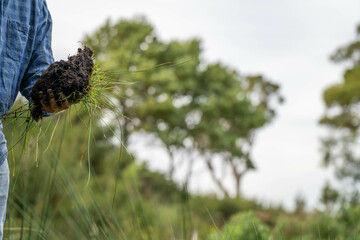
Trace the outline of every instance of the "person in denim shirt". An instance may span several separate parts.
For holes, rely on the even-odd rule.
[[[0,118],[10,110],[19,92],[29,100],[29,95],[34,84],[42,74],[54,60],[51,47],[52,20],[46,4],[45,0],[1,0],[0,3],[0,99]],[[0,120],[0,240],[3,236],[3,230],[6,214],[6,207],[9,185],[9,170],[7,160],[7,150],[5,137],[2,131],[3,126]],[[50,88],[48,91],[50,97],[48,106],[42,103],[44,110],[49,113],[53,113],[67,108],[71,105],[66,101],[62,103],[61,107],[57,107],[53,92]]]

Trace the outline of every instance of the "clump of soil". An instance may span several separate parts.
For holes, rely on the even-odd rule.
[[[91,86],[90,83],[90,79],[94,66],[93,55],[93,51],[89,48],[85,46],[84,49],[79,48],[77,54],[73,56],[69,56],[67,61],[62,60],[55,62],[49,66],[47,70],[46,69],[33,87],[30,96],[32,100],[31,116],[36,122],[43,117],[42,106],[40,102],[39,92],[42,91],[44,97],[43,102],[49,105],[49,95],[47,91],[49,88],[53,91],[55,99],[58,105],[61,106],[61,93],[65,96],[68,102],[72,103],[80,100],[78,96],[83,96],[87,94]]]

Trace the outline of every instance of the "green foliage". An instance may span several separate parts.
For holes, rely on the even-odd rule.
[[[299,238],[307,240],[307,239],[311,239],[309,234],[310,230],[309,221],[308,219],[300,218],[299,218],[295,216],[288,216],[284,215],[286,216],[281,216],[277,221],[277,223],[273,231],[273,238],[276,239],[299,239]]]
[[[357,237],[360,232],[360,223],[359,219],[360,215],[360,206],[359,205],[355,206],[342,206],[338,213],[338,221],[342,223],[347,231],[342,234],[350,238],[351,237]]]
[[[299,239],[299,238],[307,240],[316,239],[343,239],[344,228],[336,219],[326,214],[319,213],[314,216],[288,216],[281,217],[278,221],[277,225],[274,229],[273,234],[273,239]]]
[[[335,166],[336,175],[341,179],[348,178],[358,182],[360,178],[358,171],[360,164],[360,158],[355,150],[358,144],[360,121],[359,117],[360,113],[359,105],[360,99],[360,54],[359,28],[358,26],[357,38],[351,43],[337,50],[330,59],[336,62],[349,62],[350,66],[345,72],[342,81],[324,90],[323,95],[323,100],[327,107],[327,111],[321,119],[319,124],[326,126],[332,130],[329,135],[322,140],[323,152],[323,159],[326,166],[330,165]]]
[[[128,82],[135,83],[122,85],[117,95],[118,103],[123,114],[128,118],[123,120],[123,141],[127,144],[129,135],[138,130],[157,137],[163,144],[169,155],[170,161],[169,178],[172,179],[175,169],[174,156],[181,150],[207,159],[206,165],[220,188],[227,197],[228,192],[214,173],[212,163],[214,155],[222,155],[223,161],[232,170],[236,186],[237,198],[240,194],[240,180],[247,171],[255,169],[255,164],[251,156],[251,147],[256,130],[262,127],[271,121],[275,114],[272,98],[276,98],[282,103],[278,85],[269,81],[260,75],[252,76],[243,76],[220,63],[210,64],[205,64],[200,58],[202,52],[200,39],[190,39],[186,41],[177,41],[163,42],[156,36],[153,26],[143,18],[137,18],[131,21],[121,20],[116,23],[108,22],[86,38],[84,43],[92,48],[101,66],[121,82]],[[158,71],[156,66],[161,66],[165,63],[184,63]],[[187,176],[191,178],[191,169],[194,159],[190,158],[186,159],[190,167]],[[122,74],[127,71],[135,75]]]
[[[199,60],[202,52],[200,40],[162,42],[157,37],[152,26],[143,17],[129,21],[120,21],[114,25],[108,22],[85,40],[85,44],[93,48],[99,64],[92,77],[92,88],[80,103],[67,112],[35,123],[18,116],[7,119],[5,133],[9,142],[9,158],[13,175],[9,204],[7,237],[23,239],[190,239],[197,235],[204,240],[213,225],[213,220],[222,225],[237,212],[259,206],[255,202],[241,199],[237,193],[238,199],[219,199],[208,196],[191,196],[183,189],[162,174],[150,171],[145,164],[140,164],[122,147],[127,145],[130,134],[140,131],[157,136],[172,155],[182,150],[205,157],[221,154],[235,173],[238,190],[241,176],[247,171],[256,168],[249,151],[256,130],[271,121],[275,112],[270,103],[278,94],[279,86],[260,76],[242,76],[235,71],[219,63],[206,65]]]
[[[312,233],[314,238],[323,239],[335,239],[340,238],[344,231],[344,228],[332,217],[328,215],[324,214],[319,214],[313,221],[311,224],[311,230],[310,230]]]
[[[331,186],[329,182],[327,182],[323,188],[321,193],[320,202],[324,204],[325,205],[327,209],[331,209],[333,205],[337,203],[340,198],[340,195],[338,191]]]
[[[180,193],[175,184],[166,180],[164,176],[158,173],[150,172],[145,165],[138,165],[126,151],[113,143],[114,133],[109,126],[104,127],[100,116],[92,117],[92,128],[87,128],[89,117],[88,113],[71,110],[66,117],[64,114],[43,120],[40,125],[33,126],[25,138],[22,130],[28,125],[21,119],[10,122],[5,122],[5,133],[9,138],[9,143],[18,139],[23,140],[10,150],[9,161],[12,174],[11,187],[9,200],[8,223],[7,233],[14,237],[17,233],[12,233],[9,229],[19,229],[19,238],[34,239],[41,237],[45,239],[139,239],[168,238],[172,236],[181,234],[182,229],[171,230],[159,231],[169,224],[166,218],[155,220],[158,211],[176,212],[176,205],[169,211],[168,204],[177,202],[177,197]],[[90,170],[91,176],[89,184],[87,184],[88,175]],[[81,162],[82,154],[88,161]],[[172,224],[176,225],[177,219],[173,217]],[[144,202],[142,198],[151,198],[152,199]]]
[[[122,20],[114,24],[109,21],[85,40],[94,49],[100,67],[109,70],[105,73],[96,71],[94,93],[82,102],[85,108],[79,109],[76,105],[67,113],[43,120],[40,124],[28,123],[22,118],[8,119],[5,123],[5,131],[10,149],[9,159],[12,178],[5,234],[10,239],[176,239],[257,239],[307,239],[358,239],[360,222],[359,194],[356,190],[352,196],[342,196],[327,183],[323,189],[320,201],[329,209],[323,212],[305,212],[305,198],[298,197],[295,212],[290,213],[279,207],[266,207],[255,201],[241,198],[239,190],[242,177],[246,172],[255,169],[255,163],[251,156],[251,148],[256,131],[270,122],[275,115],[274,101],[283,102],[278,86],[260,75],[244,76],[220,63],[205,64],[200,58],[202,52],[200,39],[164,42],[158,39],[152,26],[143,17],[128,21]],[[359,43],[358,41],[340,49],[331,57],[335,61],[349,60],[354,64],[345,73],[343,82],[330,87],[324,93],[324,101],[328,110],[320,122],[334,130],[336,134],[323,140],[324,164],[337,166],[337,176],[358,181],[360,161],[354,150],[357,145],[359,124],[358,111],[360,84]],[[220,156],[231,170],[236,184],[237,198],[219,198],[209,195],[189,195],[185,186],[179,187],[171,178],[173,172],[167,176],[162,173],[150,171],[146,164],[140,164],[122,146],[126,145],[131,134],[138,131],[157,136],[172,157],[179,151],[190,152],[186,159],[189,164],[196,160],[204,161],[219,188],[223,190],[225,196],[229,194],[215,174],[214,156]],[[116,114],[109,114],[110,100],[119,105]],[[100,80],[109,77],[111,88]],[[109,92],[114,90],[115,98],[110,98]],[[97,114],[93,113],[92,106],[97,106]],[[119,119],[119,111],[125,116]],[[336,205],[336,211],[329,211]]]
[[[227,223],[226,223],[221,232],[217,232],[212,234],[208,237],[208,240],[213,240],[222,239],[226,240],[229,239],[237,239],[260,240],[264,240],[269,239],[270,235],[270,229],[266,226],[255,216],[253,212],[246,212],[244,213],[240,213],[236,215]]]
[[[8,212],[5,233],[12,239],[140,239],[191,239],[196,236],[200,239],[335,239],[343,240],[357,238],[359,231],[359,207],[355,200],[344,203],[335,215],[319,212],[290,214],[277,207],[265,207],[254,201],[243,199],[219,199],[214,196],[190,195],[160,173],[150,171],[145,164],[138,164],[132,156],[114,142],[114,131],[104,126],[100,116],[93,118],[88,151],[86,146],[82,164],[80,164],[84,140],[88,143],[87,125],[89,117],[87,112],[78,111],[74,108],[66,114],[43,120],[40,133],[40,126],[32,126],[27,137],[12,149],[8,158],[12,175]],[[27,123],[18,118],[17,122],[5,122],[5,133],[8,137],[10,146],[20,138]],[[90,181],[87,186],[88,170],[90,162],[91,176]],[[90,161],[86,161],[90,153]]]
[[[304,212],[305,211],[306,203],[306,199],[300,194],[298,194],[295,198],[295,213],[299,213],[299,214]]]

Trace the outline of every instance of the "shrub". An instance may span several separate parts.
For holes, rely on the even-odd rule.
[[[244,239],[249,240],[260,240],[269,239],[270,233],[269,228],[265,225],[256,217],[252,211],[240,213],[232,217],[230,221],[226,223],[222,230],[211,234],[208,238],[208,240],[213,240],[222,239],[227,240],[233,239],[240,240]]]

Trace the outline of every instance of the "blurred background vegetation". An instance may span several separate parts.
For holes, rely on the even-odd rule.
[[[26,125],[22,119],[4,122],[6,135],[8,140],[11,183],[5,234],[5,239],[205,239],[357,239],[360,233],[360,196],[358,190],[360,162],[358,152],[360,84],[360,25],[357,37],[353,42],[335,51],[331,59],[336,62],[349,61],[342,82],[324,90],[323,98],[327,108],[319,123],[329,129],[328,136],[322,139],[323,164],[334,168],[339,181],[348,181],[352,187],[350,192],[337,189],[329,183],[325,183],[321,196],[322,209],[310,210],[306,209],[306,200],[300,195],[294,200],[296,207],[293,212],[278,205],[269,206],[256,200],[244,198],[241,189],[243,176],[249,172],[256,170],[256,163],[252,156],[253,142],[259,129],[272,121],[284,100],[279,85],[261,75],[243,75],[221,63],[206,64],[202,58],[201,39],[164,42],[159,40],[152,25],[142,17],[129,20],[121,20],[115,23],[108,21],[94,32],[86,36],[83,43],[94,50],[96,61],[102,69],[106,70],[110,79],[120,83],[111,95],[123,116],[119,118],[108,109],[103,109],[89,120],[89,113],[80,106],[73,106],[71,110],[43,120],[41,124],[24,133]],[[140,162],[128,148],[138,143],[132,139],[137,134],[150,137],[164,148],[169,156],[167,172],[152,172],[146,163]],[[190,194],[187,190],[189,182],[197,177],[193,165],[200,161],[208,173],[221,194]],[[223,183],[222,168],[230,169],[233,189]],[[186,170],[181,181],[175,180],[174,175],[184,165]],[[171,67],[160,67],[165,63],[177,63]],[[148,161],[152,161],[154,156],[149,156]],[[20,99],[15,107],[22,104]]]

